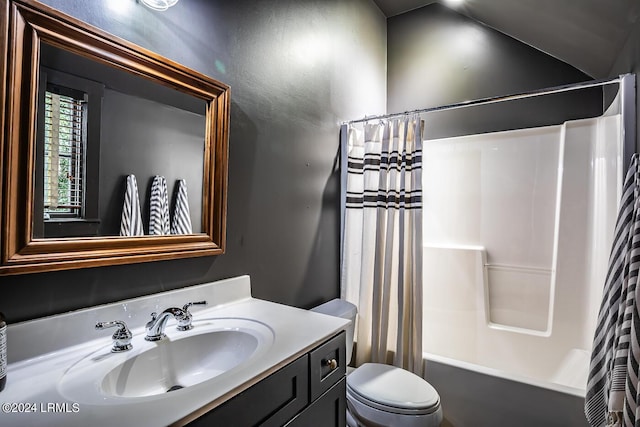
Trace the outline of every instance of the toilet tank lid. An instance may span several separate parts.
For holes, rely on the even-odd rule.
[[[357,309],[355,305],[347,301],[339,299],[334,299],[313,308],[310,310],[312,311],[337,317],[346,319],[350,319],[354,318],[357,312]]]

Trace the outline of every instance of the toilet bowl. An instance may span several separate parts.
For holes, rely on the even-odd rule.
[[[421,377],[398,367],[376,363],[365,363],[347,375],[347,426],[352,427],[439,427],[443,418],[439,395],[435,389]],[[353,304],[343,300],[335,299],[312,309],[314,311],[351,320],[351,325],[346,329],[347,361],[351,359],[356,308]]]

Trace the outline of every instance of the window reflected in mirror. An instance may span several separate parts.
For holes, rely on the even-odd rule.
[[[45,92],[44,115],[44,221],[54,218],[68,218],[79,219],[83,218],[84,210],[83,204],[85,197],[84,175],[85,163],[87,104],[84,93],[68,88],[57,87],[50,85]]]

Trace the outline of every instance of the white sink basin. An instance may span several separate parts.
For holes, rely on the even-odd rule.
[[[223,318],[194,321],[192,331],[179,332],[169,325],[166,330],[168,338],[157,342],[144,341],[142,333],[134,336],[132,350],[122,353],[111,353],[109,346],[87,356],[71,367],[64,375],[59,385],[60,392],[67,398],[78,402],[90,404],[118,403],[125,399],[169,398],[173,395],[182,393],[203,382],[210,381],[247,366],[270,347],[274,338],[273,330],[259,322],[246,319]]]
[[[221,330],[191,336],[174,341],[164,340],[158,342],[156,346],[126,360],[110,371],[102,380],[102,390],[107,394],[126,397],[148,396],[172,391],[193,385],[214,377],[233,368],[251,357],[258,349],[259,339],[250,333],[239,330]]]

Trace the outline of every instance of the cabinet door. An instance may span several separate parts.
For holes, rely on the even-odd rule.
[[[286,427],[346,427],[346,377],[344,377],[328,391],[286,425]]]
[[[346,358],[345,333],[342,332],[310,352],[310,369],[311,401],[313,401],[323,394],[336,383],[345,376],[347,363]]]
[[[308,355],[304,355],[225,403],[190,423],[190,427],[210,426],[215,427],[227,426],[242,427],[262,426],[267,427],[280,427],[309,404]]]

